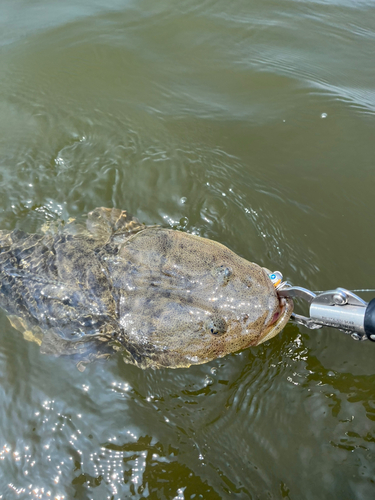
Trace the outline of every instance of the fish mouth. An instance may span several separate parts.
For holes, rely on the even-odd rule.
[[[278,334],[285,326],[287,322],[288,322],[293,311],[293,300],[289,298],[280,297],[278,296],[279,301],[279,305],[276,311],[270,321],[265,325],[266,327],[264,331],[261,335],[257,343],[257,345],[262,343],[272,338]]]

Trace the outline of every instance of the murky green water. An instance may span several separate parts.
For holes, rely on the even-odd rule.
[[[341,286],[352,289],[375,287],[374,247],[375,9],[371,0],[198,1],[42,0],[1,0],[0,9],[0,228],[36,230],[46,221],[77,216],[101,205],[128,209],[145,223],[169,226],[218,240],[244,257],[272,269],[280,269],[288,280],[316,291]],[[91,365],[81,374],[72,360],[40,355],[38,345],[26,342],[0,313],[0,499],[116,499],[133,498],[372,499],[375,494],[375,345],[357,343],[338,331],[325,329],[313,332],[289,324],[277,338],[261,346],[200,366],[182,370],[143,371],[124,364],[120,358]]]

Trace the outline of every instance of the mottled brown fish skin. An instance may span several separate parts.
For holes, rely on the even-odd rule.
[[[265,270],[259,266],[243,259],[224,246],[211,240],[173,230],[142,225],[123,210],[99,208],[88,214],[86,228],[73,222],[64,228],[42,234],[28,234],[18,230],[11,232],[0,232],[0,305],[10,316],[13,325],[24,333],[25,338],[32,339],[39,343],[43,352],[54,354],[80,354],[84,361],[108,355],[115,350],[123,351],[125,361],[141,367],[187,367],[193,364],[200,364],[272,338],[284,327],[292,312],[292,301],[287,301],[281,306],[276,292]]]

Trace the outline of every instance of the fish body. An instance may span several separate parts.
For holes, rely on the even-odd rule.
[[[26,339],[36,341],[46,354],[80,354],[85,361],[107,355],[116,350],[122,351],[125,361],[143,368],[182,367],[203,363],[250,346],[258,345],[279,333],[288,321],[293,309],[292,301],[284,299],[281,303],[265,269],[240,257],[226,247],[214,241],[185,233],[160,227],[143,225],[122,210],[99,208],[88,214],[86,228],[73,222],[64,228],[42,234],[30,234],[17,230],[10,232],[0,232],[0,306],[5,309],[13,326],[24,333]]]

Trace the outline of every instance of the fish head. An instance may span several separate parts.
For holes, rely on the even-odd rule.
[[[206,362],[263,342],[272,338],[281,331],[289,319],[293,309],[293,301],[286,299],[280,299],[269,277],[267,270],[242,258],[223,245],[214,241],[185,233],[161,228],[151,228],[138,233],[125,242],[120,251],[118,258],[126,262],[126,269],[122,276],[121,287],[124,292],[120,306],[120,322],[133,349],[133,355],[138,361],[139,366],[170,367],[185,367]]]

